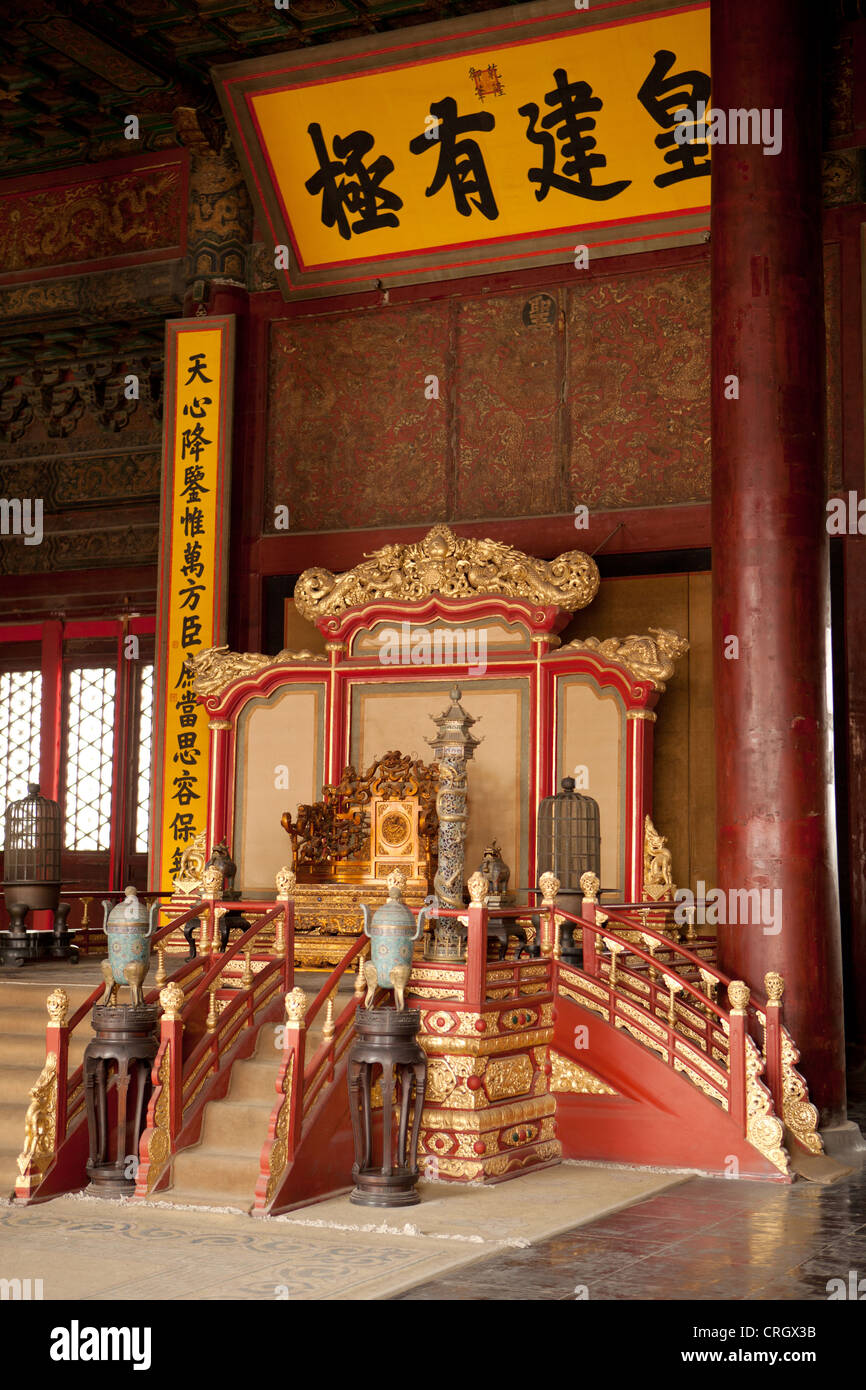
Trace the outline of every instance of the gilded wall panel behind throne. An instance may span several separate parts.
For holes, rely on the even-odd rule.
[[[248,703],[241,714],[238,725],[234,850],[239,869],[239,882],[247,898],[272,898],[274,874],[287,860],[288,843],[279,819],[288,808],[295,815],[299,803],[312,803],[319,797],[324,777],[324,733],[325,685],[321,681],[279,688],[269,700],[256,699]]]
[[[512,870],[511,885],[525,889],[528,885],[529,687],[525,679],[493,679],[489,674],[480,680],[460,680],[463,706],[480,721],[472,730],[482,740],[468,768],[469,806],[465,863],[467,878],[481,860],[485,846],[496,837]],[[426,741],[435,731],[430,715],[439,713],[453,682],[421,681],[371,685],[359,683],[352,688],[350,755],[355,766],[365,766],[387,747],[398,747],[428,761],[432,756]]]

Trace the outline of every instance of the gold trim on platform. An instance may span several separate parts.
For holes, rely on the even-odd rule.
[[[548,562],[532,557],[504,543],[488,539],[457,536],[446,525],[436,525],[418,543],[389,544],[365,556],[360,564],[339,576],[319,567],[306,570],[299,578],[293,595],[298,612],[309,621],[340,615],[347,610],[380,600],[415,601],[437,594],[450,598],[469,598],[489,594],[518,598],[572,612],[589,604],[599,588],[599,572],[594,559],[580,551],[569,551]]]
[[[550,1084],[550,1092],[571,1092],[579,1094],[615,1095],[620,1094],[586,1068],[551,1049],[550,1058],[552,1069]]]

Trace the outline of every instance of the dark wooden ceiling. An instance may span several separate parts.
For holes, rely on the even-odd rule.
[[[195,108],[204,131],[218,143],[221,122],[209,71],[212,66],[496,8],[520,0],[288,0],[289,9],[277,9],[273,0],[74,0],[6,0],[0,36],[0,178],[126,155],[131,148],[123,133],[124,118],[132,113],[140,119],[140,137],[135,151],[162,149],[183,143],[178,108]]]

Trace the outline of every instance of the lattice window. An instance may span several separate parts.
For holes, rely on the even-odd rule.
[[[65,811],[65,845],[68,850],[101,851],[110,848],[111,802],[115,724],[115,692],[116,674],[113,667],[72,668],[69,678]]]
[[[0,817],[0,845],[5,833],[5,811],[8,804],[27,795],[28,782],[39,781],[42,678],[39,670],[0,672]]]
[[[153,691],[154,665],[144,665],[141,670],[139,697],[138,762],[136,792],[135,853],[147,853],[149,846],[151,778],[152,772],[153,719]]]

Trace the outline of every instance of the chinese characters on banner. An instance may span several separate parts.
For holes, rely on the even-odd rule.
[[[206,826],[208,802],[208,716],[196,697],[184,663],[191,654],[223,642],[234,328],[233,317],[170,322],[167,326],[166,381],[157,646],[156,747],[153,786],[153,842],[150,877],[153,889],[170,889],[180,866],[180,854]]]
[[[465,274],[512,264],[570,259],[576,242],[639,251],[663,237],[699,239],[708,224],[710,146],[676,140],[677,112],[710,104],[709,7],[705,4],[666,7],[658,14],[617,16],[617,5],[604,6],[604,15],[553,13],[515,23],[513,16],[480,35],[476,16],[463,37],[460,24],[430,27],[416,41],[404,35],[389,55],[386,36],[376,36],[376,53],[311,58],[241,64],[220,73],[224,109],[251,155],[247,173],[265,207],[276,242],[290,246],[289,286],[368,288],[373,261],[377,278],[417,278],[436,270]]]

